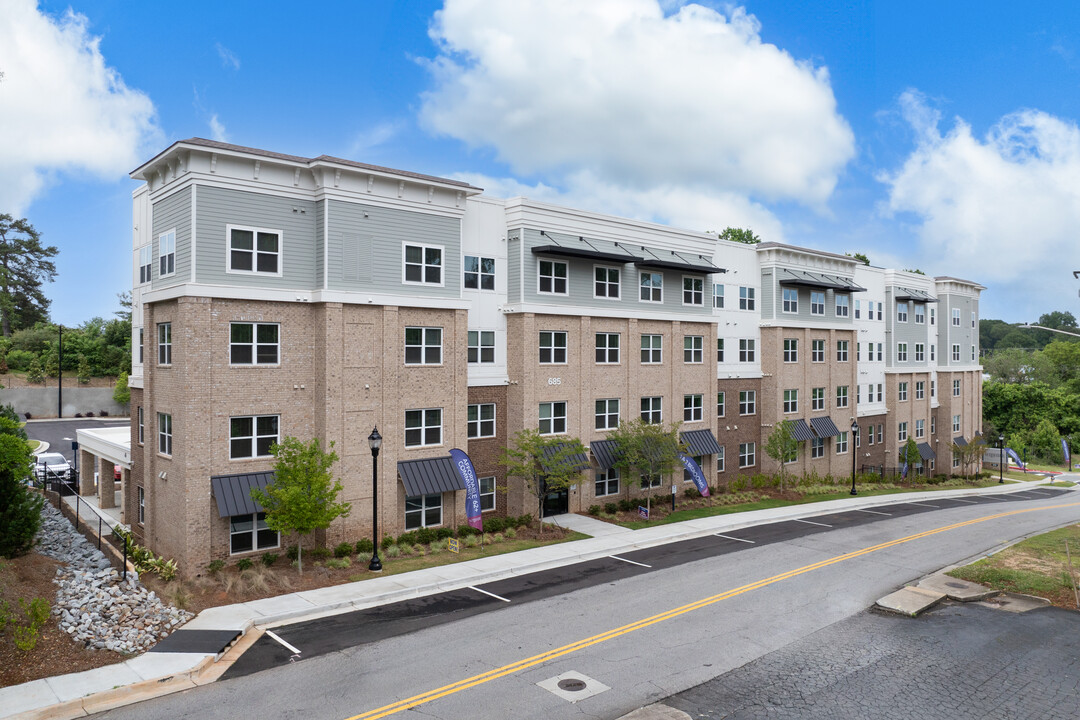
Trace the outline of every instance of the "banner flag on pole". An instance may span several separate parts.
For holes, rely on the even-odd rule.
[[[1015,451],[1010,448],[1005,448],[1005,451],[1008,457],[1012,459],[1020,469],[1025,469],[1025,465]]]
[[[685,469],[690,475],[699,493],[704,497],[709,497],[710,495],[708,484],[700,467],[694,459],[681,452],[680,451],[679,457]]]
[[[1071,462],[1069,446],[1066,438],[1061,438],[1062,445],[1063,449],[1064,463],[1067,469],[1071,469]]]
[[[476,529],[482,529],[482,514],[480,502],[478,481],[475,470],[468,455],[463,451],[457,448],[449,450],[452,461],[464,483],[466,491],[466,513],[469,526]]]

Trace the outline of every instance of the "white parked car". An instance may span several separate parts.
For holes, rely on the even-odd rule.
[[[40,484],[48,479],[57,479],[69,480],[73,479],[72,469],[65,457],[59,453],[42,453],[35,458],[34,469],[34,476]]]

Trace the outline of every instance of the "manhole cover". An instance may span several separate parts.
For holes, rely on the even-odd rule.
[[[585,682],[581,680],[572,678],[560,680],[557,684],[558,688],[565,691],[578,692],[586,689],[587,686]]]
[[[955,588],[959,588],[961,589],[965,587],[965,585],[961,583],[957,582],[946,582],[945,584],[949,587]]]

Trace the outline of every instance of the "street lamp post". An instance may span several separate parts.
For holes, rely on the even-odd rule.
[[[378,475],[377,468],[378,456],[382,441],[382,437],[375,426],[368,439],[373,461],[373,542],[373,555],[369,564],[369,570],[375,572],[382,570],[382,566],[378,553],[379,544],[378,527]]]
[[[1003,468],[1005,460],[1004,445],[1004,437],[1002,433],[998,438],[999,442],[999,484],[1003,484]]]
[[[859,426],[853,417],[851,425],[852,439],[851,437],[852,462],[852,485],[850,493],[852,496],[857,495],[856,484],[856,472],[857,454],[855,450],[856,445],[855,441],[859,431]]]

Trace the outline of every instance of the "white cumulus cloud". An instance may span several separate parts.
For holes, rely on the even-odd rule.
[[[0,70],[5,74],[0,84],[0,207],[2,211],[20,215],[44,187],[50,175],[57,172],[88,172],[106,179],[122,177],[146,155],[146,148],[161,143],[153,103],[144,93],[128,88],[116,70],[107,66],[99,48],[100,39],[89,33],[87,18],[70,10],[57,18],[42,13],[34,0],[4,0],[0,5]]]
[[[228,142],[229,138],[225,127],[219,119],[218,115],[214,112],[211,116],[208,122],[211,133],[211,139],[221,142]]]
[[[662,5],[655,0],[515,0],[448,0],[429,30],[441,53],[427,64],[434,84],[422,97],[421,121],[428,129],[492,151],[515,174],[534,177],[569,194],[588,193],[595,200],[609,200],[601,209],[676,222],[723,210],[779,225],[759,202],[788,199],[821,210],[831,194],[841,171],[854,154],[853,132],[838,111],[826,68],[813,66],[762,40],[758,20],[738,7],[725,14],[697,5]],[[726,216],[694,219],[700,229],[733,224]]]

